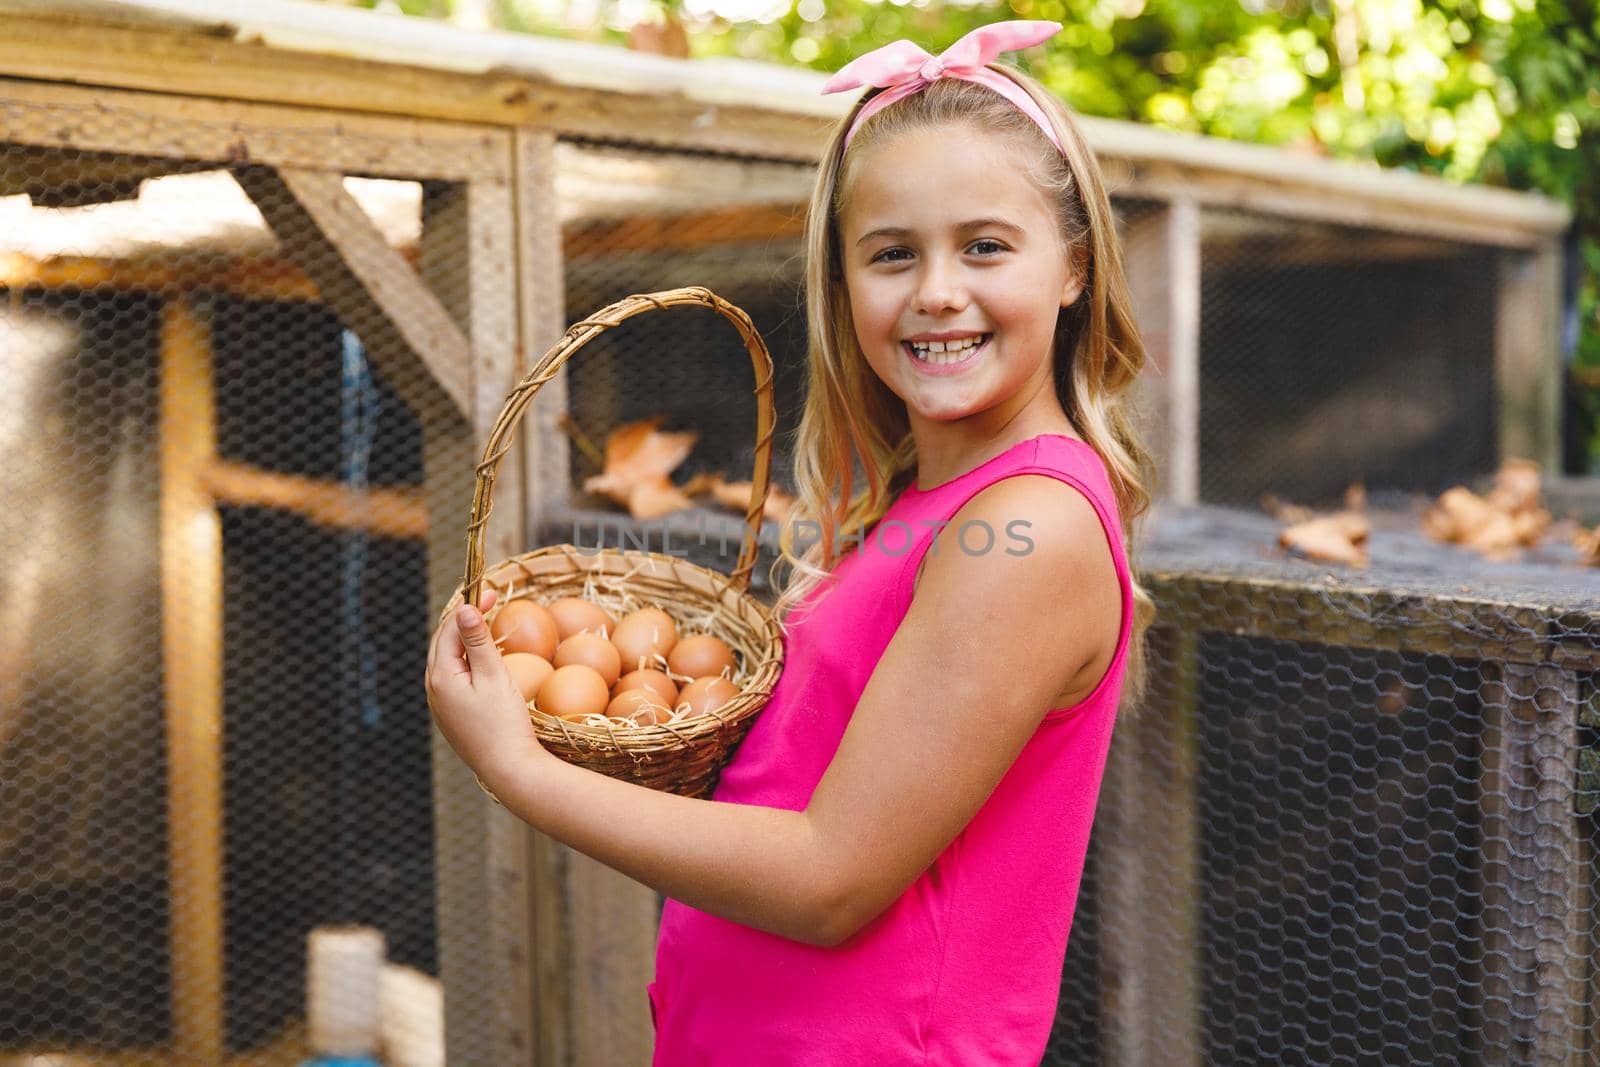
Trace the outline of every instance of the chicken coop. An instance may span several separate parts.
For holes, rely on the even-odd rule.
[[[733,61],[669,58],[279,0],[219,9],[203,0],[0,2],[0,422],[6,519],[0,529],[0,1064],[298,1064],[307,1051],[307,938],[328,927],[378,931],[383,968],[376,1004],[389,1064],[648,1064],[657,894],[520,824],[487,799],[429,723],[421,679],[432,622],[462,578],[475,465],[508,389],[575,322],[629,295],[700,284],[749,313],[774,360],[774,486],[792,490],[785,447],[803,404],[802,226],[823,132],[849,102],[819,95],[823,75]],[[1418,501],[1486,481],[1512,456],[1557,473],[1562,207],[1546,199],[1086,119],[1110,183],[1151,362],[1140,403],[1161,476],[1138,564],[1159,605],[1149,698],[1122,713],[1046,1063],[1588,1063],[1600,1047],[1595,892],[1600,573],[1558,537],[1493,561],[1419,533]],[[648,420],[695,437],[673,480],[749,481],[756,442],[756,384],[739,334],[707,308],[632,317],[583,349],[538,394],[497,483],[486,555],[674,533],[696,563],[730,568],[742,516],[707,493],[660,519],[641,520],[585,489],[611,431]],[[1322,565],[1284,552],[1261,496],[1329,508],[1359,481],[1371,501],[1370,567]],[[751,588],[768,597],[764,551]]]

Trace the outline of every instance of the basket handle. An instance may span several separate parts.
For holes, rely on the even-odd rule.
[[[756,382],[757,430],[751,503],[744,519],[749,532],[729,580],[741,592],[747,589],[758,551],[761,522],[770,486],[772,441],[775,425],[772,358],[747,313],[703,287],[696,286],[630,296],[572,325],[557,344],[553,346],[507,395],[506,401],[488,437],[482,459],[478,465],[468,535],[468,554],[463,588],[465,604],[477,604],[484,567],[485,528],[492,509],[492,490],[499,467],[510,446],[513,431],[537,392],[575,352],[599,334],[640,313],[686,303],[710,307],[728,319],[739,332],[752,359]]]

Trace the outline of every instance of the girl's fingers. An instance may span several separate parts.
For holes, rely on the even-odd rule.
[[[453,668],[452,673],[460,674],[463,664],[470,669],[476,669],[468,650],[468,643],[461,629],[458,610],[447,614],[433,634],[427,656],[424,685],[431,687],[436,677],[442,677],[441,670]],[[498,662],[498,654],[482,621],[482,613],[488,611],[498,599],[495,590],[486,586],[480,593],[480,608],[478,626]],[[489,666],[486,660],[481,666]]]
[[[502,669],[499,652],[496,648],[481,613],[464,606],[456,610],[454,620],[459,629],[467,661],[476,681],[486,676],[492,676],[494,669]]]

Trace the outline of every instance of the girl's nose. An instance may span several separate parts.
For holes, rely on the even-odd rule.
[[[965,305],[967,297],[957,266],[937,257],[930,257],[919,278],[916,294],[916,310],[925,313],[959,309]]]

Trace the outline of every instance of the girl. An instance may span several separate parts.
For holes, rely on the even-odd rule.
[[[1038,1064],[1051,1028],[1081,870],[1117,705],[1136,691],[1138,648],[1152,609],[1133,577],[1124,525],[1147,508],[1148,458],[1130,423],[1127,394],[1143,362],[1115,240],[1114,221],[1095,161],[1065,109],[1034,80],[992,62],[1001,51],[1037,44],[1060,29],[1057,23],[1007,22],[974,31],[937,59],[902,40],[854,61],[826,84],[824,92],[874,86],[829,139],[807,221],[810,387],[795,446],[799,504],[780,551],[793,576],[776,605],[787,635],[785,672],[709,801],[668,795],[570,766],[540,749],[478,613],[465,607],[442,624],[429,659],[428,700],[449,743],[510,810],[541,831],[666,894],[650,1005],[657,1030],[655,1067]],[[808,519],[823,537],[797,554],[793,532]]]

